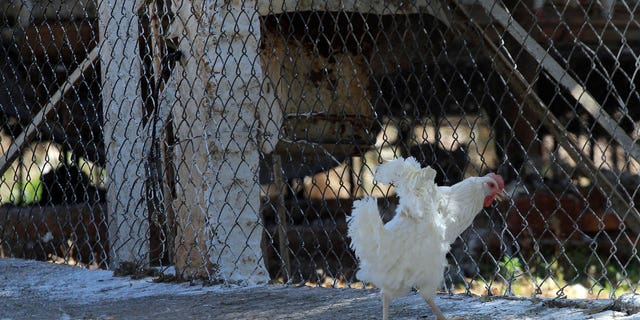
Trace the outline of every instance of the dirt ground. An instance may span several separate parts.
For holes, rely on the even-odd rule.
[[[110,271],[93,271],[41,262],[11,259],[0,259],[0,320],[17,319],[251,319],[381,319],[381,305],[378,289],[336,289],[267,285],[243,288],[193,286],[186,284],[153,283],[151,279],[133,280],[129,278],[113,277]],[[447,317],[460,317],[471,320],[500,319],[639,319],[631,313],[636,309],[619,301],[603,300],[562,300],[482,297],[461,295],[439,295],[436,301]],[[392,302],[391,309],[391,319],[436,319],[418,294],[413,293]]]

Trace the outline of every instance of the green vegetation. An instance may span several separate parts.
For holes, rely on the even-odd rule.
[[[30,205],[39,202],[42,196],[42,186],[40,180],[40,174],[35,177],[27,176],[26,178],[16,179],[13,172],[9,171],[0,179],[0,204],[11,204],[23,206]]]
[[[21,205],[28,205],[39,202],[42,196],[42,186],[40,180],[40,176],[36,179],[32,179],[29,181],[23,181],[22,184],[21,189],[23,193]]]

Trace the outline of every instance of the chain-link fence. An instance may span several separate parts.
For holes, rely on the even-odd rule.
[[[451,246],[445,288],[455,292],[582,297],[607,297],[635,290],[640,279],[640,262],[636,248],[640,218],[635,205],[640,185],[638,137],[640,98],[636,90],[640,43],[640,24],[635,17],[639,3],[626,1],[408,1],[258,1],[8,0],[0,3],[0,118],[2,147],[0,197],[0,256],[46,260],[95,268],[174,266],[178,277],[230,282],[291,281],[317,285],[363,287],[354,274],[358,266],[346,235],[346,220],[355,199],[370,195],[378,197],[385,221],[391,218],[398,200],[391,187],[373,181],[376,165],[395,158],[412,156],[437,170],[437,184],[448,185],[492,170],[505,177],[509,199],[480,212],[472,226]]]

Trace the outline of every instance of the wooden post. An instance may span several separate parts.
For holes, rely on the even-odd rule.
[[[279,250],[281,258],[283,276],[285,281],[288,282],[291,278],[291,271],[289,250],[288,229],[288,224],[287,213],[285,203],[284,191],[285,186],[282,169],[281,156],[274,153],[273,158],[274,184],[277,191],[277,201],[276,205],[277,213],[277,219],[279,246]]]

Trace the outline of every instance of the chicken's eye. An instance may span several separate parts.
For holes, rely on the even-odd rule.
[[[491,182],[489,183],[488,184],[489,188],[494,189],[496,187],[495,184],[496,183]]]

